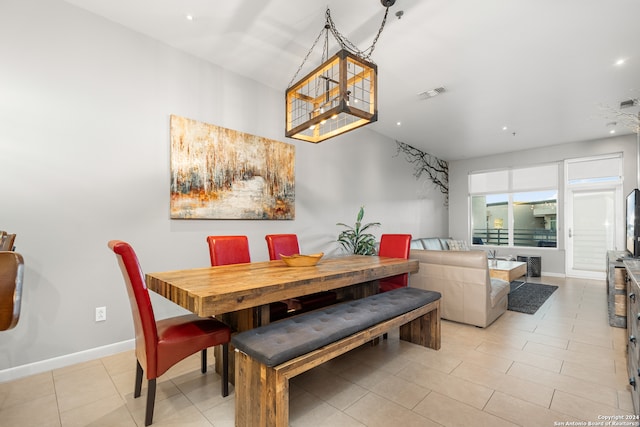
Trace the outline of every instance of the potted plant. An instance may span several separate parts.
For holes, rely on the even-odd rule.
[[[376,243],[374,234],[366,233],[364,232],[372,227],[380,226],[380,223],[376,222],[362,225],[362,221],[364,214],[364,207],[362,206],[359,211],[356,222],[354,226],[350,226],[343,223],[337,223],[338,226],[344,227],[347,229],[340,233],[337,240],[346,251],[351,254],[368,255],[375,255],[376,251],[375,244]]]

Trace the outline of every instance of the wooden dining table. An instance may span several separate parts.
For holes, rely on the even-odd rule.
[[[417,260],[373,256],[349,255],[347,256],[322,258],[315,266],[299,267],[289,267],[281,260],[169,271],[146,274],[146,283],[148,288],[180,306],[202,317],[215,316],[231,326],[237,333],[269,323],[269,303],[283,301],[318,292],[336,290],[340,299],[361,298],[377,292],[377,279],[418,271],[419,264]],[[216,357],[216,371],[220,371],[219,357]],[[233,372],[233,358],[230,359],[230,373]]]

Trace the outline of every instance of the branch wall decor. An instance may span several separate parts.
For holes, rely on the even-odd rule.
[[[431,182],[439,189],[441,193],[445,195],[445,206],[448,206],[448,195],[449,191],[448,184],[448,162],[416,148],[408,144],[396,140],[397,148],[397,155],[404,154],[405,159],[414,166],[414,175],[418,180],[424,172]]]
[[[640,112],[635,112],[633,108],[630,108],[627,112],[620,108],[611,107],[606,105],[600,105],[600,108],[605,112],[604,115],[608,120],[613,120],[614,125],[618,124],[635,133],[640,133]],[[636,98],[636,103],[633,105],[638,105],[638,101]]]

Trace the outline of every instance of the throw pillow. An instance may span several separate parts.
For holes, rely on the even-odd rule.
[[[463,240],[448,240],[448,242],[449,250],[454,251],[468,251],[469,249],[467,242]]]

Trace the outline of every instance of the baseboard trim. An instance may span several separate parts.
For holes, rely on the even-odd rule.
[[[6,369],[0,371],[0,383],[11,381],[33,375],[85,362],[130,350],[135,348],[135,339],[124,341],[103,346],[82,351],[61,356],[36,362]]]
[[[541,274],[541,276],[545,276],[556,277],[566,278],[566,276],[564,273],[560,273],[544,272],[544,270]]]

